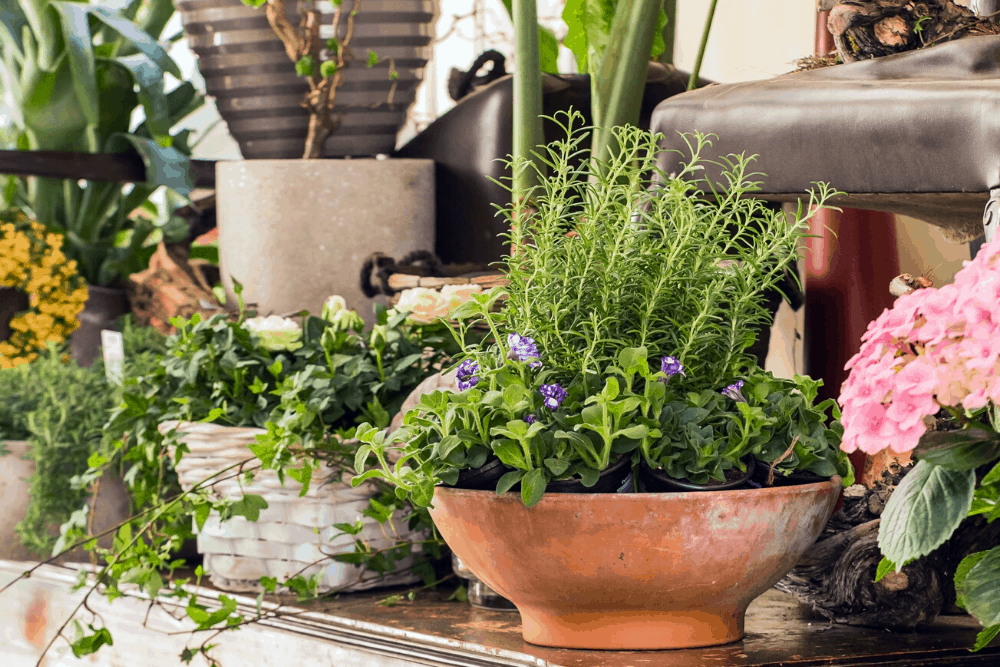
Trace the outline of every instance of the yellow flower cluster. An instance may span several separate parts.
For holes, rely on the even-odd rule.
[[[8,340],[0,342],[0,369],[9,368],[33,361],[48,342],[61,343],[80,326],[77,317],[82,310],[88,297],[87,285],[76,270],[76,262],[67,260],[62,251],[63,238],[60,234],[50,233],[38,222],[28,220],[22,213],[16,213],[13,222],[0,223],[0,287],[14,288],[29,294],[29,309],[16,315],[9,323],[11,334]]]

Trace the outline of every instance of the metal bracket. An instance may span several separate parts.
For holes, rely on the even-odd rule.
[[[983,226],[985,239],[985,243],[990,243],[995,238],[998,226],[1000,226],[1000,188],[993,188],[990,192],[990,199],[985,208],[983,216]]]

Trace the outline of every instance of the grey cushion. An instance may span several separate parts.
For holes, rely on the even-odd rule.
[[[665,135],[659,160],[662,169],[670,174],[685,157],[673,151],[687,149],[678,132],[698,132],[717,135],[706,158],[744,153],[760,155],[752,169],[763,173],[763,190],[771,200],[792,200],[818,180],[846,193],[836,204],[908,214],[948,229],[956,242],[980,236],[982,211],[990,189],[1000,186],[1000,36],[972,37],[934,47],[866,61],[785,75],[770,80],[712,86],[675,96],[656,106],[650,128]],[[717,181],[719,169],[708,173]]]

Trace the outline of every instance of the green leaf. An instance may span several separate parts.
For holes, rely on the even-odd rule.
[[[264,576],[259,579],[261,585],[268,594],[273,594],[277,587],[277,579],[273,577]]]
[[[493,449],[496,454],[504,464],[510,467],[526,470],[528,466],[524,458],[522,449],[514,441],[508,440],[500,440],[493,443]]]
[[[173,147],[165,147],[153,140],[130,134],[116,133],[109,138],[106,149],[111,152],[123,152],[127,146],[133,148],[138,152],[146,167],[146,184],[158,186],[166,186],[185,196],[194,189],[194,179],[189,157]]]
[[[448,599],[448,601],[456,601],[462,603],[468,603],[468,594],[465,585],[461,585],[456,588],[452,595]]]
[[[93,625],[87,625],[93,634],[84,636],[72,643],[71,647],[75,657],[80,658],[94,653],[100,649],[104,645],[113,645],[113,640],[110,632],[107,628],[95,629]]]
[[[336,62],[332,60],[328,60],[321,63],[320,68],[320,75],[324,78],[328,78],[334,76],[338,70],[338,67]]]
[[[312,76],[315,70],[315,62],[311,55],[305,54],[295,63],[295,70],[297,75],[301,77],[308,77]]]
[[[254,494],[244,494],[244,496],[233,504],[230,509],[233,516],[244,516],[250,521],[257,521],[261,510],[268,508],[268,503],[262,496]]]
[[[975,565],[987,555],[987,550],[966,555],[956,569],[954,577],[954,582],[956,593],[956,604],[963,609],[966,608],[965,597],[965,593],[966,579],[969,572]]]
[[[514,486],[519,483],[524,474],[524,472],[520,470],[515,470],[504,474],[498,482],[496,489],[496,494],[501,495],[509,491]]]
[[[105,7],[91,5],[88,10],[105,24],[117,32],[157,65],[164,71],[170,73],[179,80],[183,80],[183,76],[176,64],[169,56],[166,50],[161,46],[148,34],[131,22]]]
[[[371,68],[379,64],[379,57],[377,53],[373,50],[369,50],[367,57],[367,67]]]
[[[211,505],[208,503],[202,503],[194,507],[195,511],[194,516],[198,532],[202,531],[211,511]]]
[[[521,480],[521,496],[523,504],[527,507],[531,507],[539,502],[544,494],[546,485],[546,480],[543,471],[538,467],[527,472]]]
[[[896,569],[895,565],[884,556],[879,563],[877,569],[875,580],[876,583],[889,574],[897,570]]]
[[[882,515],[878,541],[882,554],[894,563],[904,563],[929,554],[946,541],[967,515],[971,506],[975,483],[974,471],[951,470],[920,460],[903,479],[890,498]]]
[[[994,547],[978,560],[968,571],[964,579],[963,594],[965,607],[984,627],[988,627],[1000,624],[1000,547]]]
[[[928,431],[921,436],[918,444],[913,453],[915,459],[928,462],[948,469],[961,471],[972,470],[1000,458],[1000,436],[984,429],[970,428],[954,431]]]
[[[61,26],[74,87],[76,95],[88,125],[96,127],[100,121],[99,101],[96,74],[96,67],[88,18],[90,11],[88,6],[70,2],[55,2],[51,4],[61,16]]]
[[[1000,634],[1000,623],[986,628],[978,634],[972,652],[976,652],[989,645],[998,634]]]
[[[539,38],[539,60],[538,64],[539,68],[542,72],[553,74],[558,74],[558,53],[559,43],[553,31],[543,26],[539,26],[538,30]]]

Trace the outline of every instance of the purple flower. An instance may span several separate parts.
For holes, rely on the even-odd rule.
[[[552,410],[556,410],[567,396],[567,392],[558,384],[551,384],[547,385],[542,385],[539,390],[545,396],[544,405]]]
[[[508,342],[511,352],[519,361],[528,362],[528,366],[533,368],[541,366],[540,356],[534,339],[514,333],[508,335]]]
[[[678,374],[686,376],[684,371],[684,367],[677,358],[668,355],[661,358],[661,372],[667,375],[667,377],[661,380],[666,383],[671,376]]]
[[[458,390],[463,391],[475,386],[479,380],[478,376],[476,375],[479,371],[479,364],[475,361],[471,359],[467,359],[460,363],[457,369]]]
[[[533,424],[536,420],[536,416],[533,414],[527,414],[522,417],[522,421],[523,421],[528,424]]]
[[[747,401],[741,392],[744,382],[740,380],[735,383],[726,387],[725,389],[721,390],[721,393],[733,400],[739,402],[747,403]]]

